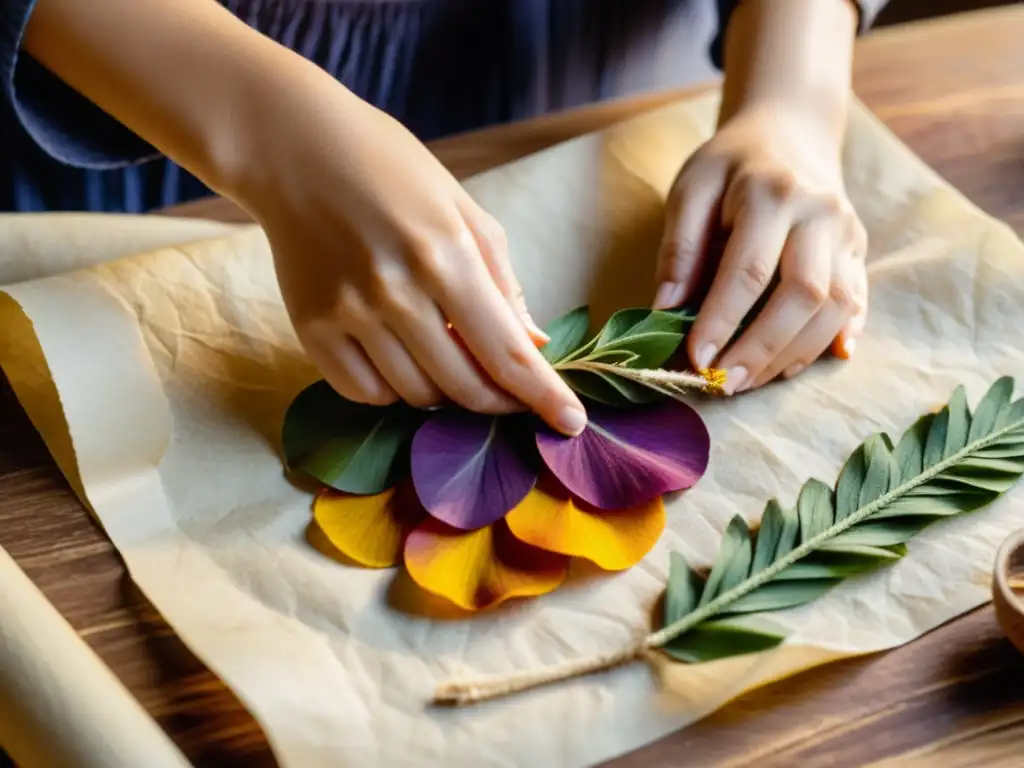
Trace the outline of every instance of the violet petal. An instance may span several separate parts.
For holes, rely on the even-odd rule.
[[[526,497],[537,481],[538,469],[515,443],[502,419],[455,409],[445,409],[434,414],[417,432],[413,439],[411,454],[411,471],[413,484],[422,505],[435,518],[461,530],[473,530],[490,524],[500,519]]]
[[[709,463],[710,436],[700,416],[686,404],[672,399],[649,407],[626,409],[590,406],[588,428],[578,437],[567,438],[546,427],[538,428],[537,443],[542,458],[550,470],[574,495],[600,509],[621,509],[645,503],[662,494],[691,487],[705,472]]]

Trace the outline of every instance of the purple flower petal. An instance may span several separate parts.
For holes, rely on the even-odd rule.
[[[600,509],[615,510],[643,504],[662,494],[687,488],[696,483],[706,470],[709,462],[710,436],[697,412],[684,403],[669,400],[650,407],[626,409],[590,406],[588,427],[579,437],[567,438],[545,427],[538,428],[537,443],[542,459],[552,472],[573,494]]]
[[[436,413],[419,429],[413,439],[411,453],[411,471],[413,484],[422,505],[435,518],[462,530],[477,529],[499,520],[528,494],[537,480],[538,470],[515,444],[499,419],[456,409],[446,409]]]

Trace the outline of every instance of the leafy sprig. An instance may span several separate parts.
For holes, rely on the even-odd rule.
[[[794,508],[785,508],[774,500],[768,503],[756,536],[738,515],[730,522],[710,574],[703,580],[678,552],[672,554],[664,615],[665,627],[652,636],[651,644],[686,662],[704,661],[772,647],[784,641],[783,635],[744,625],[745,616],[796,607],[812,601],[849,577],[873,571],[901,559],[907,552],[906,542],[933,521],[979,509],[1013,486],[1024,471],[1024,400],[1011,402],[1014,381],[1007,377],[996,381],[971,415],[962,386],[956,389],[947,405],[937,414],[926,414],[894,444],[885,433],[873,436],[855,451],[843,468],[834,489],[814,478],[803,485]]]
[[[807,604],[848,578],[875,571],[902,558],[912,537],[935,521],[977,510],[1011,488],[1024,472],[1024,399],[1012,400],[1014,380],[1005,376],[993,384],[971,414],[963,388],[958,387],[945,407],[920,419],[895,443],[884,433],[870,437],[849,457],[833,487],[813,478],[804,484],[792,508],[773,500],[768,503],[756,534],[738,516],[729,523],[710,573],[704,578],[679,553],[672,553],[662,628],[619,651],[507,677],[448,684],[438,688],[435,701],[447,704],[468,704],[607,669],[639,659],[650,650],[660,649],[679,661],[694,663],[765,650],[779,645],[786,637],[765,624],[763,614]]]
[[[614,313],[600,330],[588,338],[590,319],[588,307],[580,307],[555,320],[545,330],[553,340],[541,351],[569,385],[581,395],[601,403],[621,407],[649,403],[665,397],[682,398],[697,391],[720,392],[724,382],[724,375],[717,371],[698,372],[668,371],[661,369],[675,354],[697,316],[690,310],[663,311],[640,308],[627,308]]]

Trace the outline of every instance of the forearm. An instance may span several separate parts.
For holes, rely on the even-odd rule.
[[[719,123],[725,122],[739,111],[765,104],[784,104],[786,108],[806,112],[825,122],[837,140],[841,138],[845,124],[850,88],[853,48],[857,27],[857,9],[851,0],[743,0],[734,11],[727,30],[725,45],[725,77]]]
[[[274,118],[265,106],[275,94],[285,92],[290,78],[316,76],[315,67],[245,25],[215,2],[203,0],[39,0],[25,33],[23,47],[37,60],[88,99],[216,190],[230,194],[238,187],[253,156],[253,127]]]

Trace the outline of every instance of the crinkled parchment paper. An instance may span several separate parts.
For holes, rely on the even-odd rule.
[[[698,719],[745,690],[829,660],[896,646],[985,601],[993,552],[1003,536],[1024,523],[1024,491],[1014,491],[979,514],[936,526],[912,542],[910,556],[882,573],[848,582],[811,606],[780,615],[793,637],[777,651],[695,667],[638,665],[467,710],[431,711],[425,706],[435,684],[455,675],[509,671],[618,648],[644,628],[666,578],[669,549],[679,548],[692,563],[709,562],[728,519],[737,512],[754,521],[772,495],[790,501],[809,474],[831,481],[850,451],[874,430],[901,431],[964,382],[973,401],[998,374],[1024,375],[1024,247],[1009,229],[982,214],[928,170],[859,107],[852,115],[845,161],[849,189],[871,235],[871,318],[853,362],[821,362],[798,380],[742,397],[700,405],[714,441],[710,471],[697,487],[671,503],[666,535],[645,561],[627,573],[570,583],[551,595],[466,622],[442,622],[405,615],[388,606],[392,573],[342,567],[306,543],[310,497],[283,479],[277,437],[286,405],[316,375],[301,355],[280,304],[265,240],[258,229],[118,260],[9,287],[2,303],[0,360],[61,463],[120,550],[139,585],[185,641],[248,704],[285,766],[566,766],[590,764],[634,748]],[[467,187],[505,226],[530,305],[541,322],[588,300],[600,313],[649,301],[662,200],[682,160],[712,131],[717,101],[711,97],[665,109],[474,178]],[[61,412],[75,452],[60,436]]]

